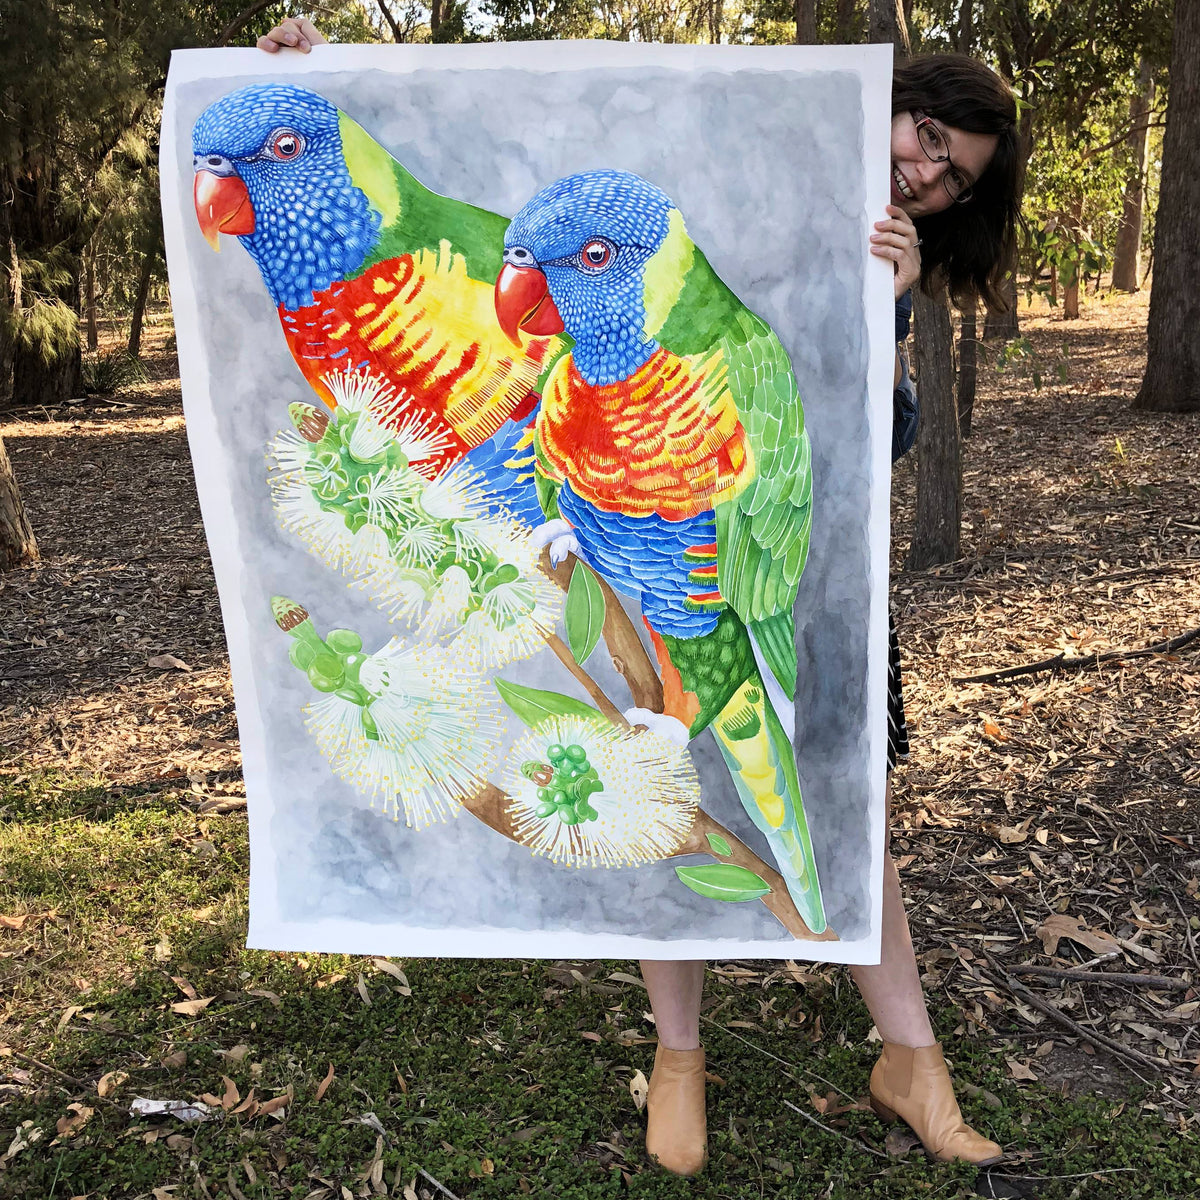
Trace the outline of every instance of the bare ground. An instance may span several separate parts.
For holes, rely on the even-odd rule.
[[[1011,1073],[1065,1088],[1122,1095],[1135,1072],[1169,1114],[1191,1105],[1200,1073],[1200,819],[1200,638],[1174,652],[983,683],[963,678],[1049,658],[1139,649],[1200,627],[1200,417],[1136,413],[1129,407],[1144,367],[1145,297],[1095,300],[1076,323],[1043,310],[1021,314],[1031,353],[1002,366],[999,346],[988,346],[966,459],[963,558],[927,573],[902,570],[916,497],[913,455],[897,468],[893,508],[893,596],[904,653],[913,756],[897,778],[893,836],[927,988],[959,1011],[963,1032],[1003,1035]],[[0,771],[13,775],[51,767],[94,771],[114,787],[158,785],[204,811],[244,806],[236,725],[220,616],[191,474],[169,320],[162,314],[143,339],[152,380],[110,398],[7,415],[1,426],[41,548],[41,563],[0,578]],[[1019,973],[1027,965],[1143,976],[1133,983]],[[1062,1016],[1126,1051],[1121,1055],[1065,1027]]]

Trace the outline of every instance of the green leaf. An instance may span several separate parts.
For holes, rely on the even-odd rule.
[[[743,902],[757,899],[770,892],[771,888],[760,876],[746,868],[730,863],[717,863],[690,867],[676,867],[676,874],[687,887],[705,897],[726,902]]]
[[[707,834],[706,839],[713,853],[722,857],[728,857],[732,855],[732,849],[726,840],[718,835],[712,834]]]
[[[605,614],[605,601],[599,582],[593,572],[581,562],[577,562],[573,570],[567,594],[565,609],[567,640],[572,653],[578,663],[582,665],[596,647],[602,632]]]
[[[496,677],[493,682],[502,699],[523,722],[531,728],[536,728],[548,719],[558,716],[576,716],[607,721],[597,709],[583,702],[556,692],[540,690],[513,683]]]

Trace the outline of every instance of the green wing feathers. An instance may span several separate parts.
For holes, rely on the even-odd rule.
[[[363,129],[343,112],[339,122],[343,152],[351,178],[380,213],[383,221],[378,245],[361,269],[363,273],[378,262],[423,250],[436,250],[443,239],[449,239],[453,251],[464,256],[469,275],[477,280],[493,283],[502,266],[503,240],[508,218],[460,201],[444,197],[424,186]]]
[[[721,593],[754,633],[770,669],[788,695],[794,695],[796,679],[792,608],[808,552],[812,515],[811,453],[799,394],[788,356],[768,324],[744,308],[721,343],[726,358],[730,387],[754,455],[754,477],[737,497],[717,506],[718,576]]]

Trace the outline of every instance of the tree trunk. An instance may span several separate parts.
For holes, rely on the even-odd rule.
[[[869,0],[868,19],[868,42],[873,43],[892,43],[900,56],[907,56],[910,52],[910,43],[901,0]]]
[[[1012,252],[1006,267],[1006,274],[999,288],[1005,304],[1005,312],[996,312],[989,308],[986,312],[983,333],[983,340],[998,338],[1011,340],[1021,336],[1017,311],[1018,289],[1017,278],[1018,252],[1015,241]],[[1027,106],[1020,111],[1017,142],[1020,159],[1019,175],[1023,180],[1033,146],[1033,107]]]
[[[814,45],[818,43],[816,12],[816,0],[795,0],[794,8],[795,12],[796,29],[795,40],[796,44]]]
[[[94,352],[98,349],[98,332],[94,259],[93,254],[89,253],[85,256],[85,308],[88,350]]]
[[[0,407],[6,407],[10,398],[14,347],[12,338],[14,297],[19,290],[19,274],[20,266],[15,245],[8,231],[7,207],[0,203],[0,236],[3,240],[3,261],[0,265]]]
[[[132,313],[128,349],[130,357],[139,357],[144,314],[147,302],[157,254],[157,250],[151,250],[145,254],[139,279],[138,288]]]
[[[956,48],[959,53],[966,54],[971,54],[974,39],[974,0],[961,0],[956,38]]]
[[[914,314],[916,385],[922,411],[917,440],[918,467],[916,521],[905,569],[918,570],[956,560],[960,555],[962,488],[961,442],[955,401],[953,359],[953,338],[948,302],[944,292],[932,298],[914,288]]]
[[[76,256],[69,262],[69,277],[55,295],[74,315],[73,341],[61,349],[57,357],[47,363],[41,346],[31,346],[18,340],[12,350],[12,383],[11,406],[18,407],[42,405],[53,406],[64,403],[81,392],[81,350],[78,334],[81,264]]]
[[[1169,108],[1163,146],[1160,197],[1156,221],[1154,255],[1156,265],[1151,294],[1148,328],[1148,360],[1142,387],[1134,401],[1134,408],[1164,412],[1200,411],[1200,293],[1195,284],[1200,275],[1200,0],[1175,0],[1174,35],[1171,59]]]
[[[863,30],[862,12],[859,7],[858,0],[837,0],[836,13],[836,36],[838,44],[857,44],[862,40]]]
[[[984,340],[999,338],[1010,340],[1019,336],[1020,332],[1017,311],[1017,285],[1015,273],[1016,262],[1014,257],[1007,275],[999,288],[1007,304],[1007,311],[1003,312],[988,310],[985,317],[983,336]]]
[[[977,386],[978,342],[977,308],[975,303],[971,303],[961,314],[959,346],[959,357],[957,400],[957,411],[960,434],[963,440],[970,437]]]
[[[1154,97],[1154,76],[1144,56],[1141,62],[1138,91],[1130,100],[1130,132],[1127,142],[1129,165],[1124,191],[1123,210],[1117,236],[1112,282],[1114,289],[1129,292],[1137,292],[1139,285],[1139,264],[1142,233],[1145,172],[1146,168],[1147,124]]]
[[[1077,265],[1071,279],[1064,284],[1063,295],[1063,320],[1069,320],[1078,319],[1080,315],[1080,271]]]
[[[720,44],[722,35],[724,10],[723,0],[709,0],[708,14],[709,40],[710,44],[715,45]]]
[[[24,509],[15,476],[2,438],[0,438],[0,572],[38,560],[38,551],[35,538]]]

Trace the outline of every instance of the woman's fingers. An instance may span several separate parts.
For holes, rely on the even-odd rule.
[[[871,244],[884,244],[909,249],[916,249],[916,240],[913,236],[900,232],[881,232],[870,235]]]
[[[269,53],[275,53],[282,48],[295,48],[307,54],[313,45],[326,44],[326,40],[308,19],[288,17],[257,41],[257,47]]]

